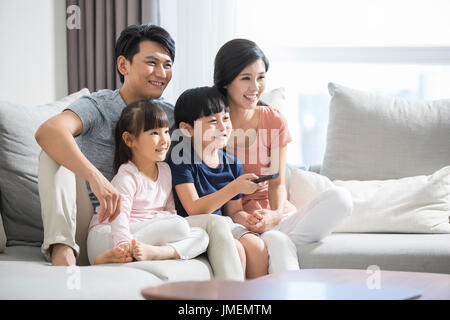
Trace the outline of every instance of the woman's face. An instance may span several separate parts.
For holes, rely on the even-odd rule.
[[[249,109],[255,108],[265,88],[266,76],[266,67],[262,59],[259,59],[245,67],[233,81],[226,87],[227,91],[228,99],[230,106],[239,107]]]

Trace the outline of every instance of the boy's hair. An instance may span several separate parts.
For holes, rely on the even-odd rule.
[[[180,122],[184,122],[194,126],[194,122],[199,118],[222,112],[222,111],[229,112],[229,107],[224,96],[220,92],[216,87],[199,87],[198,88],[188,89],[181,94],[177,100],[174,111],[175,127],[179,127]]]
[[[170,124],[166,114],[158,105],[155,100],[149,99],[144,99],[131,103],[123,109],[119,119],[115,128],[115,149],[114,168],[116,172],[122,164],[128,162],[132,157],[131,149],[127,146],[122,137],[124,132],[128,132],[137,138],[141,132],[164,127],[169,127]]]
[[[116,63],[119,56],[124,56],[128,61],[132,62],[133,56],[139,52],[139,44],[143,41],[149,40],[157,43],[163,46],[168,51],[173,63],[175,56],[175,43],[168,32],[161,27],[150,24],[140,24],[129,26],[122,31],[115,45],[115,59]],[[121,74],[116,65],[116,69],[119,74],[121,83],[124,83],[124,76]]]

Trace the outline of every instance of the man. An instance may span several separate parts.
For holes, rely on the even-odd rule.
[[[43,150],[40,156],[39,175],[39,188],[44,229],[44,241],[42,245],[42,252],[53,265],[75,265],[76,259],[80,254],[80,247],[76,242],[85,242],[87,227],[95,207],[100,206],[99,217],[100,221],[113,221],[120,212],[121,196],[110,182],[115,173],[113,169],[114,147],[113,130],[123,108],[130,103],[140,99],[159,99],[172,77],[172,65],[175,54],[175,43],[165,29],[154,25],[132,25],[123,30],[116,43],[115,52],[118,73],[123,84],[120,90],[101,90],[79,99],[73,103],[65,110],[42,124],[35,134],[36,140]],[[238,254],[234,246],[234,242],[225,222],[211,215],[205,219],[189,219],[190,225],[204,227],[210,236],[208,255],[216,277],[240,280],[243,276]],[[173,106],[160,100],[160,105],[167,114],[170,122],[173,126]],[[80,181],[87,181],[89,195],[92,205],[86,203],[83,191],[79,189]]]

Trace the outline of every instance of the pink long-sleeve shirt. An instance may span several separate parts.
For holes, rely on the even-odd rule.
[[[138,168],[130,161],[121,165],[117,173],[110,183],[118,190],[122,197],[120,214],[110,223],[106,220],[101,224],[110,224],[114,245],[117,246],[123,243],[131,242],[133,237],[130,231],[130,224],[151,219],[160,214],[176,214],[172,189],[172,184],[171,171],[169,165],[163,162],[158,162],[158,177],[156,181],[153,181],[139,172]],[[89,227],[89,230],[100,223],[98,218],[98,214],[94,214]],[[100,207],[96,207],[96,212],[99,212]]]

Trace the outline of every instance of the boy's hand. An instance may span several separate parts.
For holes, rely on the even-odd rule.
[[[251,181],[258,178],[259,177],[252,173],[247,173],[249,174],[244,174],[240,176],[231,183],[235,183],[234,187],[240,192],[238,193],[247,194],[251,194],[258,190],[263,184],[264,183],[257,184]]]

